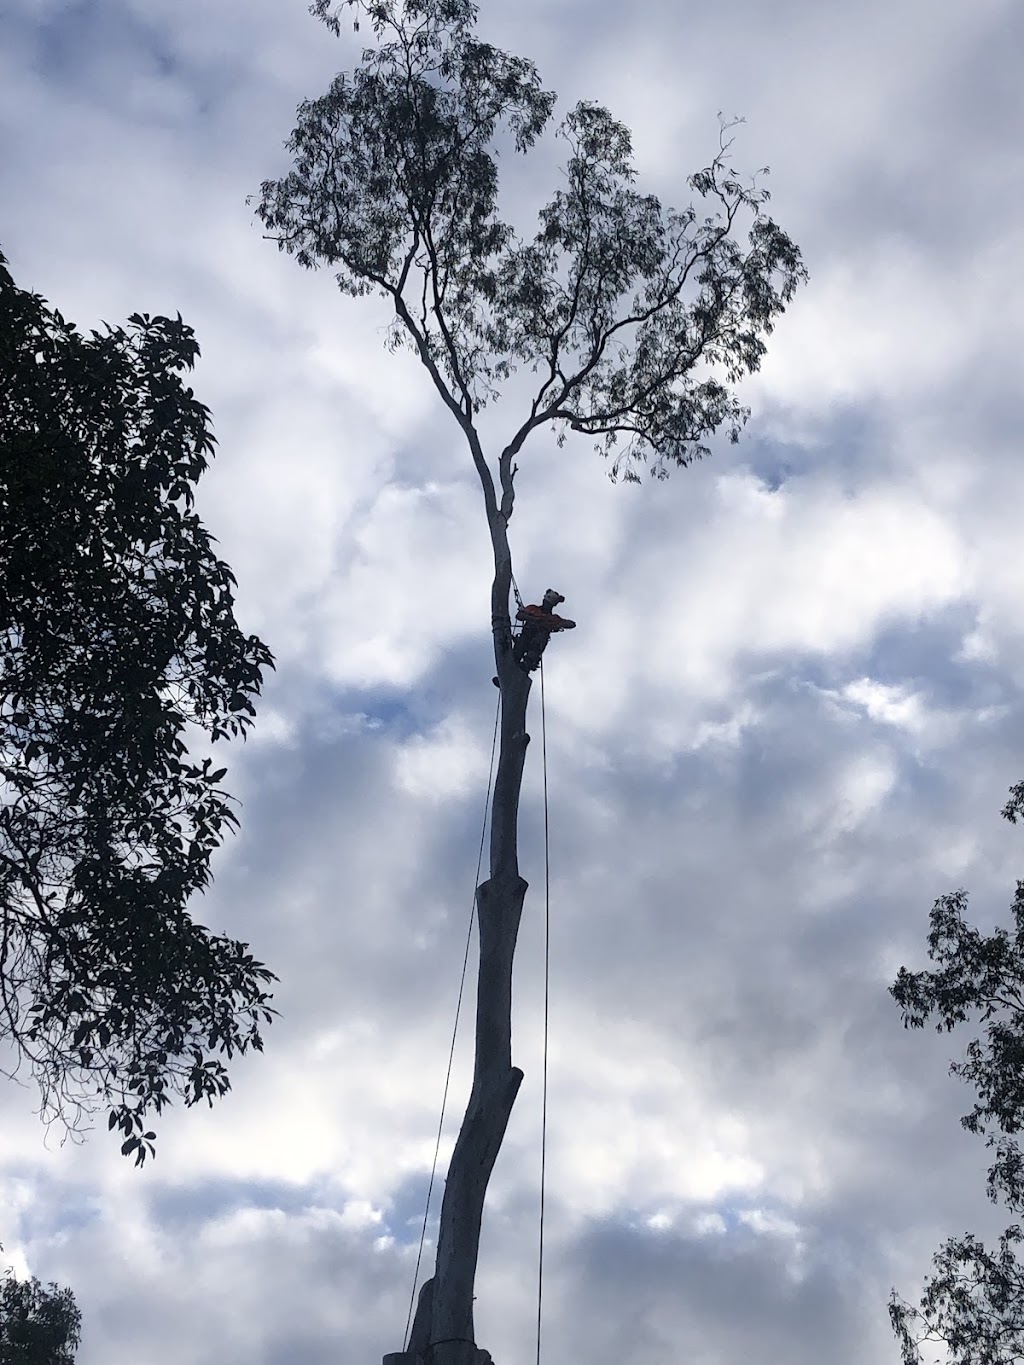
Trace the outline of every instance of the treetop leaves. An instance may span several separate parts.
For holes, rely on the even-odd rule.
[[[393,303],[396,324],[391,341],[411,345],[427,368],[443,399],[468,432],[476,411],[498,395],[498,384],[523,363],[539,376],[534,402],[505,450],[511,460],[534,427],[554,422],[560,443],[570,430],[591,436],[626,479],[650,456],[656,475],[707,453],[706,439],[721,427],[735,441],[748,414],[726,387],[759,367],[774,322],[806,275],[797,246],[764,212],[768,192],[743,183],[728,165],[725,132],[715,161],[688,181],[712,212],[665,210],[656,197],[636,192],[630,131],[598,103],[579,102],[557,129],[569,149],[563,186],[540,211],[538,233],[524,241],[498,216],[498,159],[503,140],[525,153],[545,129],[555,103],[532,64],[479,41],[473,32],[477,9],[465,0],[359,1],[353,7],[371,18],[379,46],[366,49],[357,70],[337,76],[325,96],[303,102],[289,145],[294,167],[283,179],[264,181],[257,212],[271,235],[305,267],[330,266],[346,293],[378,292]],[[341,8],[322,0],[311,10],[338,33]],[[734,234],[742,218],[748,226],[745,247]]]

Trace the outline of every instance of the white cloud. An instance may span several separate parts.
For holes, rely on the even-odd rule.
[[[369,686],[384,683],[405,687],[415,682],[446,647],[477,632],[476,623],[487,599],[488,583],[474,571],[486,546],[485,530],[469,514],[470,490],[465,484],[428,484],[423,487],[385,486],[363,515],[359,529],[341,541],[340,561],[330,587],[323,594],[317,627],[325,670],[335,681]]]
[[[791,656],[826,658],[861,649],[879,630],[899,622],[916,623],[964,599],[973,586],[955,528],[909,488],[894,486],[848,494],[825,478],[801,480],[772,493],[751,473],[738,471],[718,477],[704,498],[703,519],[692,527],[684,545],[657,536],[635,546],[631,555],[621,588],[602,602],[596,593],[581,614],[586,632],[559,650],[567,722],[588,736],[614,728],[646,752],[673,752],[699,744],[712,733],[701,713],[709,702],[732,704],[739,674],[754,659],[776,664]],[[733,736],[753,718],[740,705],[731,722]]]
[[[778,1237],[794,1240],[799,1237],[801,1230],[797,1224],[769,1210],[755,1208],[742,1211],[738,1214],[739,1221],[760,1235]]]
[[[603,1284],[625,1294],[631,1365],[665,1359],[666,1342],[715,1340],[721,1365],[764,1354],[803,1365],[823,1340],[837,1365],[882,1365],[893,1343],[872,1346],[887,1287],[945,1234],[981,1223],[981,1155],[956,1124],[965,1100],[946,1075],[949,1040],[905,1035],[884,990],[895,964],[922,958],[928,905],[960,878],[991,917],[1007,904],[1020,851],[997,811],[1016,770],[1021,644],[1019,417],[1011,368],[1020,351],[1018,83],[1009,3],[762,7],[735,0],[691,14],[650,0],[629,13],[559,4],[484,8],[485,35],[537,56],[549,83],[635,121],[642,183],[676,204],[714,137],[716,108],[749,115],[735,147],[740,166],[772,163],[773,213],[804,245],[813,281],[778,327],[763,372],[745,388],[755,413],[745,443],[660,485],[612,488],[585,444],[536,438],[522,455],[512,536],[524,595],[559,586],[579,629],[553,642],[546,659],[554,888],[549,1199],[553,1306],[581,1297],[571,1325],[604,1323]],[[175,1112],[161,1121],[158,1162],[134,1173],[99,1129],[84,1146],[44,1147],[28,1090],[9,1088],[2,1141],[8,1260],[75,1288],[86,1316],[81,1365],[246,1359],[304,1365],[398,1348],[458,982],[490,738],[489,548],[470,462],[412,358],[384,353],[385,310],[341,298],[328,272],[304,273],[262,239],[243,198],[288,165],[281,147],[299,98],[317,95],[366,35],[332,41],[298,5],[65,7],[18,0],[0,16],[0,182],[13,275],[87,327],[140,310],[184,313],[204,348],[193,386],[213,410],[220,447],[199,506],[239,579],[239,613],[279,656],[254,741],[230,757],[245,821],[198,913],[248,938],[282,977],[266,1054],[233,1067],[234,1092],[214,1110]],[[516,976],[516,1056],[528,1070],[488,1205],[478,1307],[500,1360],[528,1317],[539,1133],[540,841],[537,691],[521,835],[528,894]],[[796,1320],[780,1319],[800,1238],[844,1272]],[[756,1264],[773,1292],[691,1302],[678,1284],[734,1283]],[[643,1286],[632,1285],[620,1230],[652,1240]],[[546,154],[515,166],[516,190],[547,198]],[[459,1047],[442,1159],[468,1089],[466,1045]],[[602,1365],[623,1359],[623,1340],[604,1329],[587,1357]],[[737,1217],[758,1249],[737,1251]]]
[[[873,243],[866,258],[833,260],[816,273],[815,286],[796,301],[753,389],[787,404],[825,416],[834,404],[873,400],[903,408],[956,378],[974,355],[986,318],[1008,339],[1019,331],[1019,314],[1014,307],[1019,287],[1007,271],[1007,243],[995,243],[981,261],[968,258],[952,266],[941,290],[935,288],[936,263],[922,256],[912,240],[890,240]]]
[[[906,729],[914,733],[920,733],[926,723],[925,709],[921,695],[899,685],[886,685],[865,677],[846,685],[842,692],[843,697],[856,704],[861,705],[871,718],[880,722]]]
[[[476,795],[486,786],[488,757],[479,741],[479,736],[471,732],[463,722],[451,717],[427,735],[414,737],[396,753],[396,782],[400,788],[415,799],[435,803],[447,801],[454,796]]]
[[[834,835],[854,829],[879,808],[895,784],[897,776],[896,764],[888,754],[876,753],[872,755],[862,755],[849,764],[838,785],[836,793],[837,810],[831,823],[830,833]]]

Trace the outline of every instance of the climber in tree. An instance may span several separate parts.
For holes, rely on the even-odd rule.
[[[564,596],[549,588],[544,595],[541,605],[522,605],[517,612],[517,619],[523,623],[521,631],[514,644],[514,653],[517,663],[525,672],[532,672],[539,666],[543,652],[552,633],[575,628],[575,622],[554,613],[553,608],[565,601]]]

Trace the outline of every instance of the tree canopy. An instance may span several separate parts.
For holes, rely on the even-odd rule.
[[[244,737],[271,653],[257,637],[242,634],[232,610],[234,578],[193,509],[194,486],[214,452],[208,410],[181,381],[200,351],[183,319],[133,314],[127,325],[82,335],[40,297],[18,288],[0,255],[0,1034],[40,1086],[43,1114],[73,1127],[93,1104],[105,1101],[124,1150],[141,1164],[155,1137],[143,1120],[178,1094],[188,1104],[222,1095],[230,1086],[221,1056],[262,1047],[259,1025],[270,1021],[269,971],[240,943],[199,926],[185,907],[210,881],[210,857],[236,819],[221,783],[227,768],[190,761],[186,733]]]
[[[1012,906],[1013,934],[998,926],[988,937],[966,921],[968,898],[963,890],[938,898],[931,912],[928,951],[936,970],[912,972],[902,967],[891,990],[907,1027],[920,1028],[931,1019],[939,1031],[949,1031],[975,1018],[984,1025],[982,1034],[968,1043],[963,1060],[951,1062],[950,1072],[974,1086],[977,1102],[961,1121],[966,1130],[984,1137],[995,1158],[987,1176],[987,1196],[1019,1215],[1024,1209],[1024,1157],[1018,1137],[1024,1125],[1024,881],[1018,881]],[[942,1344],[952,1365],[1010,1365],[1024,1358],[1024,1271],[1014,1251],[1024,1239],[1020,1225],[1012,1224],[1003,1233],[994,1252],[971,1234],[949,1239],[937,1253],[918,1308],[893,1293],[890,1313],[906,1365],[920,1365],[926,1343]],[[1014,786],[1002,815],[1013,823],[1024,816],[1024,782]]]
[[[533,240],[523,241],[498,214],[498,157],[502,139],[525,154],[545,129],[556,103],[531,61],[502,52],[473,35],[478,7],[469,0],[383,0],[363,4],[379,41],[353,73],[339,73],[324,96],[303,102],[289,145],[295,164],[286,177],[264,182],[257,212],[271,234],[306,267],[331,266],[344,293],[381,293],[394,307],[393,343],[412,346],[463,428],[498,392],[498,383],[522,365],[539,376],[533,400],[508,443],[514,456],[531,431],[546,424],[590,436],[627,479],[649,457],[657,475],[707,453],[706,439],[721,427],[735,440],[749,413],[726,386],[760,365],[773,323],[806,275],[797,246],[763,211],[769,193],[743,181],[726,164],[730,144],[723,134],[716,159],[687,182],[710,211],[664,209],[657,197],[635,191],[630,132],[599,104],[578,102],[556,130],[568,150],[563,186],[541,210]],[[322,0],[311,8],[337,32],[338,13]],[[745,247],[732,236],[744,216],[748,219]]]

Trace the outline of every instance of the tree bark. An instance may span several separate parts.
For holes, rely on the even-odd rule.
[[[501,699],[500,742],[491,809],[489,876],[476,890],[476,906],[480,951],[477,994],[474,1073],[470,1097],[449,1167],[441,1209],[435,1272],[422,1288],[406,1351],[385,1355],[383,1365],[486,1365],[491,1356],[475,1346],[473,1311],[474,1288],[485,1196],[523,1074],[511,1061],[511,1003],[513,959],[527,884],[518,873],[518,809],[527,747],[526,716],[532,679],[514,660],[508,602],[511,583],[511,560],[506,527],[511,508],[511,478],[501,510],[486,496],[495,564],[492,592],[492,623],[495,659]]]

